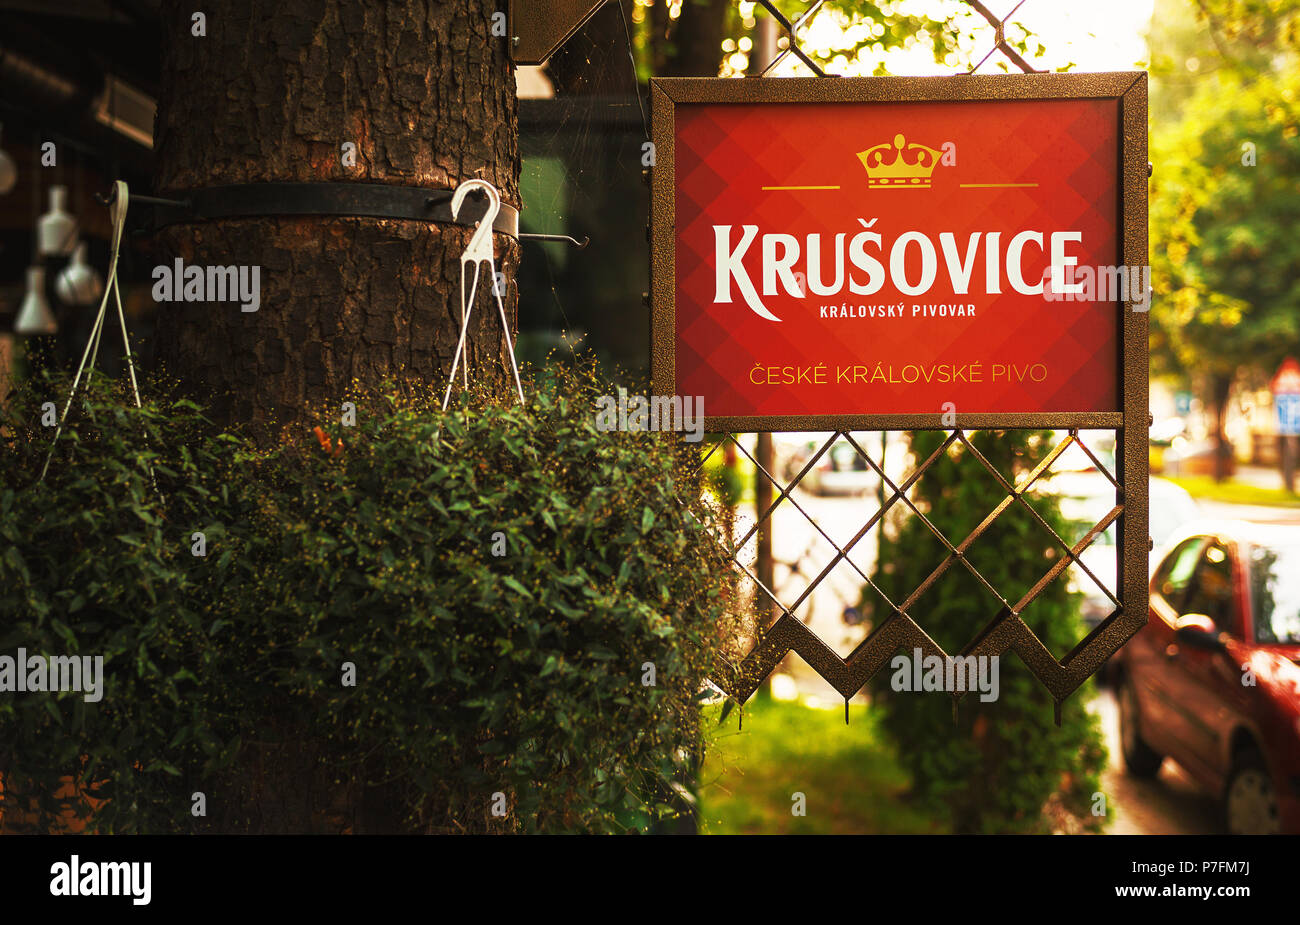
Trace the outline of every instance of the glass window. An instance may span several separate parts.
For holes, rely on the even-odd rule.
[[[1205,541],[1205,537],[1194,537],[1183,542],[1165,558],[1157,572],[1152,588],[1152,593],[1160,595],[1173,607],[1181,613],[1181,602],[1195,570],[1201,548]]]
[[[1256,641],[1262,643],[1300,644],[1300,546],[1254,546],[1249,553],[1249,564],[1251,575],[1251,595],[1255,614],[1254,623]]]
[[[1217,541],[1211,541],[1206,547],[1197,568],[1184,604],[1180,609],[1181,614],[1202,613],[1211,619],[1219,630],[1241,637],[1241,625],[1239,609],[1233,581],[1232,560],[1229,549]]]

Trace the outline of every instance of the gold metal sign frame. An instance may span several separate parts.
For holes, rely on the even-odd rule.
[[[1059,721],[1060,704],[1146,624],[1148,604],[1148,318],[1140,300],[1119,301],[1118,411],[1075,413],[955,413],[946,424],[939,413],[705,417],[705,430],[729,435],[741,432],[826,431],[832,435],[787,487],[758,466],[780,491],[744,539],[723,547],[781,612],[748,655],[713,679],[732,698],[743,704],[788,652],[794,651],[848,700],[900,649],[920,648],[925,655],[947,656],[908,612],[919,596],[956,562],[974,573],[1001,605],[959,655],[1000,656],[1013,650],[1054,697]],[[1143,72],[1082,74],[1026,74],[919,77],[734,79],[662,78],[649,82],[656,164],[651,173],[651,369],[654,394],[675,394],[675,115],[677,105],[725,103],[941,102],[1082,99],[1114,99],[1119,111],[1117,252],[1121,266],[1149,266],[1147,226],[1147,75]],[[844,548],[830,541],[838,554],[789,608],[735,557],[783,499],[798,504],[791,492],[835,441],[842,438],[854,444],[892,496]],[[908,506],[948,548],[948,555],[909,598],[892,604],[894,611],[846,658],[841,658],[793,613],[835,566],[848,560],[847,551],[873,528],[895,502]],[[1071,445],[1081,446],[1115,486],[1114,507],[1075,544],[1068,544],[1038,518],[1063,553],[1020,600],[1009,601],[976,571],[965,554],[1001,513],[1018,504],[1035,515],[1023,496]],[[1019,613],[1073,562],[1095,579],[1078,557],[1113,522],[1118,530],[1116,597],[1099,582],[1117,608],[1059,662],[1021,619]],[[913,505],[906,492],[941,455],[957,444],[998,480],[1006,495],[962,542],[953,544]],[[967,430],[1060,429],[1069,433],[1022,483],[1011,485],[969,442]],[[877,430],[950,430],[942,446],[897,485],[857,443],[851,432]],[[1080,439],[1080,429],[1114,430],[1116,470],[1113,476]]]

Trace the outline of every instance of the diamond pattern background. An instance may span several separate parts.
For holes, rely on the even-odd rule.
[[[1000,231],[1002,248],[1020,231],[1075,231],[1083,232],[1083,243],[1067,246],[1082,267],[1116,264],[1118,145],[1118,103],[1112,99],[848,104],[681,104],[676,107],[676,362],[678,394],[703,395],[710,416],[939,412],[947,401],[963,413],[1118,411],[1119,306],[1114,302],[1050,301],[1014,292],[1000,269],[1002,294],[985,294],[985,246],[976,253],[970,296],[955,296],[939,255],[940,273],[934,288],[920,296],[905,296],[889,285],[872,296],[853,296],[845,284],[839,297],[762,297],[778,323],[757,316],[733,288],[733,303],[715,304],[715,225],[730,225],[733,247],[746,224],[759,226],[759,233],[822,234],[824,280],[835,277],[831,244],[838,232],[851,238],[873,219],[886,249],[904,231],[924,231],[937,245],[940,232],[954,232],[961,256],[969,233]],[[871,190],[857,153],[898,135],[933,148],[955,142],[957,164],[936,167],[931,189]],[[983,360],[982,383],[836,383],[836,367],[881,364],[897,378],[905,364],[968,364]],[[830,368],[826,385],[754,385],[748,374],[757,366],[808,366],[820,363]],[[903,318],[820,318],[820,306],[850,302],[855,305],[905,304]],[[912,318],[911,305],[956,303],[975,303],[974,318]],[[1046,365],[1048,376],[1041,384],[1010,374],[991,382],[991,364]],[[1051,259],[1031,243],[1024,251],[1024,278],[1039,280]],[[761,292],[761,244],[756,240],[743,262]],[[1037,183],[1031,188],[977,188],[961,184]],[[834,190],[766,190],[764,186],[839,186]],[[908,277],[920,276],[918,249],[911,247]]]

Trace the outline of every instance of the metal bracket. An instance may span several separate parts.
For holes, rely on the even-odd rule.
[[[321,182],[300,183],[262,183],[210,187],[189,191],[181,200],[152,197],[132,197],[155,206],[155,227],[236,218],[288,216],[333,216],[383,218],[475,226],[488,211],[487,201],[468,205],[455,217],[451,212],[452,191],[378,184]],[[519,239],[519,211],[503,202],[493,225],[494,231]]]
[[[452,212],[453,191],[371,184],[320,183],[263,183],[209,188],[193,191],[184,200],[147,196],[132,196],[132,202],[155,206],[153,229],[173,224],[196,223],[226,218],[317,215],[322,216],[369,217],[420,221],[476,227],[490,209],[484,197],[484,207],[463,207],[458,215]],[[586,236],[580,241],[566,234],[519,233],[519,211],[512,206],[500,202],[493,230],[519,240],[535,240],[568,243],[581,251],[591,240]],[[112,205],[117,193],[96,194],[95,198],[103,205]]]
[[[509,49],[512,61],[518,65],[540,65],[578,31],[607,0],[510,0],[508,24],[510,39]]]

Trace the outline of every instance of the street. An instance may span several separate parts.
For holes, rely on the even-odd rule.
[[[1190,834],[1214,834],[1222,831],[1219,805],[1213,796],[1202,792],[1176,763],[1166,759],[1156,779],[1142,780],[1125,773],[1120,747],[1118,706],[1111,690],[1104,687],[1087,707],[1100,717],[1110,761],[1101,781],[1110,821],[1107,834],[1142,835]]]
[[[1087,708],[1099,716],[1110,760],[1102,778],[1112,834],[1209,834],[1223,831],[1218,799],[1201,791],[1179,765],[1167,759],[1155,780],[1140,780],[1125,773],[1119,742],[1117,704],[1112,691],[1103,687]],[[776,593],[788,605],[797,599],[835,554],[832,541],[842,549],[879,507],[875,491],[860,496],[830,497],[815,495],[797,488],[791,499],[784,499],[772,516]],[[879,529],[877,525],[851,549],[848,562],[840,562],[794,613],[843,658],[866,636],[866,627],[844,623],[845,608],[858,606],[864,583],[857,570],[869,576],[874,565]],[[783,666],[777,685],[812,706],[841,708],[843,698],[798,656],[791,654]],[[1197,501],[1198,512],[1207,519],[1294,523],[1300,526],[1300,509]],[[743,536],[754,523],[752,509],[740,509],[737,520],[738,536]],[[870,702],[866,694],[860,692],[852,702],[865,705]],[[746,553],[752,557],[754,545],[751,539]],[[891,471],[891,479],[902,476]]]

